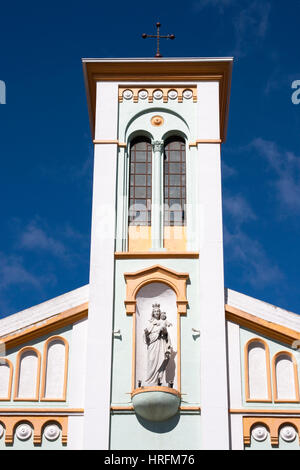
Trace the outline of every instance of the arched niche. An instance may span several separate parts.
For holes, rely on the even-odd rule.
[[[134,273],[125,273],[124,275],[126,282],[126,299],[125,301],[126,313],[133,316],[133,343],[132,366],[132,391],[141,385],[153,386],[157,385],[143,382],[147,373],[145,364],[147,355],[147,341],[144,334],[144,330],[152,316],[153,305],[159,304],[161,311],[166,312],[167,317],[165,321],[173,325],[166,328],[170,336],[170,343],[172,347],[170,351],[170,357],[164,378],[166,379],[159,386],[170,386],[170,382],[179,392],[181,388],[181,383],[180,378],[181,374],[180,349],[180,316],[186,314],[187,307],[186,288],[186,282],[189,277],[187,273],[180,273],[164,267],[157,265]],[[140,380],[143,384],[138,384]]]
[[[42,385],[41,400],[48,401],[65,401],[66,399],[68,365],[68,342],[63,337],[57,336],[53,336],[47,340],[44,346],[43,365],[43,372]]]
[[[12,377],[13,373],[13,367],[12,362],[5,358],[0,358],[0,401],[10,400],[11,398]]]
[[[39,395],[40,378],[41,356],[40,352],[36,348],[30,347],[25,347],[18,353],[16,367],[16,376],[14,396],[14,400],[23,401],[38,401]]]
[[[135,317],[136,327],[136,343],[135,388],[137,388],[140,381],[142,386],[156,386],[158,378],[161,380],[161,386],[168,386],[170,383],[176,390],[178,385],[177,376],[178,369],[177,364],[178,345],[177,324],[177,313],[176,296],[175,291],[166,284],[161,282],[151,282],[140,289],[137,294],[136,299],[136,313]],[[144,329],[152,330],[152,337],[161,336],[161,327],[165,337],[155,342],[148,346]],[[159,350],[161,369],[160,373],[153,374],[153,366],[155,369],[155,348]],[[164,313],[164,319],[157,320],[151,315],[154,310],[154,305],[157,305],[159,310]],[[148,355],[153,356],[152,367],[148,368]],[[164,347],[155,347],[160,341]],[[152,346],[153,352],[149,351]]]
[[[245,376],[246,400],[252,402],[268,402],[272,401],[271,392],[270,361],[269,348],[266,342],[259,338],[253,338],[245,345]]]
[[[299,402],[299,392],[298,375],[297,364],[295,359],[293,355],[287,351],[281,351],[274,356],[273,361],[273,377],[274,399],[277,402]]]

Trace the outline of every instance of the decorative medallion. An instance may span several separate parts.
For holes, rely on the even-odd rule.
[[[123,91],[123,97],[127,100],[131,99],[133,96],[133,92],[129,89],[127,89]]]
[[[153,92],[153,97],[156,99],[161,99],[163,97],[163,93],[162,90],[158,89]]]
[[[147,99],[148,95],[148,91],[146,90],[140,90],[138,94],[139,98],[143,100]]]
[[[266,439],[268,435],[268,431],[267,430],[264,426],[258,425],[259,426],[255,426],[252,431],[252,436],[255,440],[260,442],[265,440]]]
[[[285,426],[281,428],[280,432],[280,436],[284,441],[289,442],[294,441],[297,435],[296,431],[293,426]]]
[[[50,424],[46,426],[44,430],[44,434],[47,440],[52,441],[56,440],[59,436],[60,435],[60,431],[59,427],[55,424]]]
[[[192,90],[188,89],[187,89],[183,91],[183,97],[186,99],[191,99],[193,97],[193,93]]]
[[[159,126],[163,125],[164,121],[163,117],[162,117],[158,115],[151,117],[151,124],[154,126]]]
[[[4,433],[4,427],[1,423],[0,425],[0,439],[1,439]]]
[[[16,432],[17,437],[21,440],[26,440],[30,438],[32,434],[32,429],[28,424],[24,423],[25,424],[21,424],[17,427]]]
[[[178,94],[177,91],[172,89],[173,90],[169,90],[168,95],[169,98],[173,100],[177,98]]]

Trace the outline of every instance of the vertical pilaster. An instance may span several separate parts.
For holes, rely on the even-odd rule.
[[[163,250],[163,179],[163,159],[164,141],[152,141],[153,151],[152,174],[152,201],[151,222],[152,244],[152,250],[155,251]]]
[[[90,290],[87,343],[86,386],[85,390],[84,449],[109,449],[110,410],[111,367],[112,361],[112,332],[114,288],[114,261],[115,241],[117,154],[118,148],[116,143],[96,143],[95,147],[94,160],[94,174],[90,269]],[[118,87],[117,83],[98,82],[97,86],[95,140],[112,141],[117,141],[118,93]]]
[[[200,252],[199,263],[199,311],[201,322],[201,356],[200,360],[201,380],[201,448],[206,449],[229,449],[228,397],[224,297],[223,250],[220,151],[220,144],[200,143],[197,151],[198,165],[198,175],[197,182],[198,186],[199,222],[199,248]],[[202,140],[219,139],[219,82],[204,82],[198,85],[198,138]]]

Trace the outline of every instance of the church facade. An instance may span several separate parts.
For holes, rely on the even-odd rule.
[[[82,59],[94,147],[94,168],[90,271],[90,283],[85,286],[0,320],[0,449],[146,449],[172,450],[221,449],[299,449],[300,425],[299,364],[300,316],[224,287],[221,179],[221,147],[226,138],[233,58]]]

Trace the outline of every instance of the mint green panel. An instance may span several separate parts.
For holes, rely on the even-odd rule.
[[[114,331],[120,330],[122,334],[114,336],[113,346],[112,389],[112,406],[131,404],[130,396],[131,388],[133,341],[132,337],[133,317],[126,314],[124,302],[126,297],[126,286],[124,276],[124,272],[134,272],[157,264],[174,270],[178,272],[188,272],[190,277],[187,286],[188,307],[186,316],[181,316],[181,391],[183,395],[183,405],[188,406],[199,405],[200,401],[200,337],[192,331],[192,328],[200,330],[200,314],[198,304],[198,298],[199,292],[198,269],[199,259],[149,259],[141,260],[133,259],[131,260],[117,260],[115,270],[115,288]]]
[[[135,416],[134,414],[116,414],[111,417],[111,450],[126,450],[130,449],[139,450],[186,450],[199,449],[201,440],[200,431],[200,415],[178,415],[163,423],[151,423]]]

